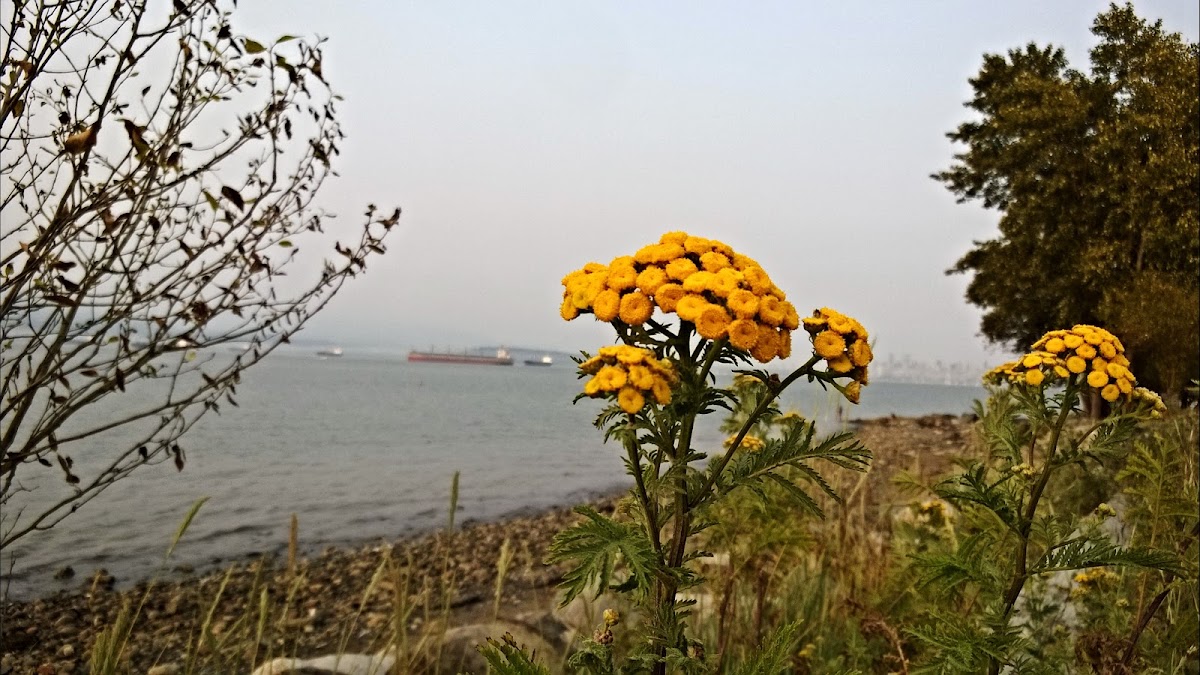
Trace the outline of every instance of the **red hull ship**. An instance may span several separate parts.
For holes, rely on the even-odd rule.
[[[512,366],[514,362],[505,349],[499,349],[495,356],[411,351],[408,356],[408,362],[428,362],[462,364],[483,365],[503,365]]]

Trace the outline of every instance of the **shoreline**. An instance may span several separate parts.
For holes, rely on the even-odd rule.
[[[499,557],[507,539],[512,556],[504,582],[504,612],[539,609],[544,613],[552,606],[561,570],[542,564],[552,536],[577,520],[571,504],[544,509],[526,506],[486,520],[463,521],[448,538],[443,529],[400,539],[351,542],[298,556],[295,573],[305,580],[293,599],[300,616],[294,617],[287,655],[307,657],[336,650],[347,618],[360,618],[367,630],[386,626],[392,602],[380,596],[359,602],[384,557],[400,562],[413,582],[410,596],[431,598],[448,561],[456,593],[449,601],[452,625],[479,619],[481,613],[490,615]],[[100,629],[113,624],[123,603],[145,601],[141,619],[150,632],[145,637],[136,630],[130,642],[131,662],[140,673],[155,664],[176,661],[223,582],[222,607],[214,613],[218,626],[231,625],[263,581],[276,584],[271,596],[282,599],[282,589],[293,576],[286,569],[286,544],[282,550],[248,554],[181,577],[174,573],[116,588],[110,580],[76,578],[76,588],[29,600],[6,600],[0,607],[0,621],[5,626],[4,663],[0,672],[32,672],[45,663],[55,664],[53,672],[86,672],[85,659]],[[969,436],[969,418],[960,414],[846,420],[846,424],[875,455],[870,474],[872,481],[885,481],[893,469],[920,454],[931,472],[949,467],[937,459],[965,447]],[[596,492],[580,502],[611,513],[625,489]],[[351,651],[371,651],[360,636],[347,644]],[[422,630],[419,620],[408,627],[410,632]]]

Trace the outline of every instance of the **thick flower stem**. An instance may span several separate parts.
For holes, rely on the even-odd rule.
[[[1073,408],[1073,401],[1077,389],[1069,382],[1063,395],[1062,404],[1048,443],[1048,449],[1044,467],[1038,480],[1031,491],[1029,501],[1019,523],[1018,533],[1020,540],[1017,559],[1010,584],[1003,597],[1004,605],[1002,621],[1007,622],[1018,598],[1028,578],[1027,570],[1030,534],[1037,507],[1053,470],[1052,465],[1066,420]],[[999,671],[1001,663],[993,657],[990,661],[989,674],[996,675]]]
[[[691,450],[691,444],[698,408],[694,407],[685,414],[681,424],[679,440],[672,462],[672,470],[676,472],[672,545],[666,564],[669,569],[680,567],[686,551],[686,543],[689,524],[687,481],[687,465]],[[696,384],[703,388],[720,353],[725,348],[726,340],[720,339],[709,343],[704,360],[700,365]],[[673,611],[677,589],[675,580],[664,580],[659,583],[660,594],[659,599],[660,606]],[[681,331],[680,356],[689,370],[695,370],[695,357],[690,351],[690,332]],[[656,675],[665,673],[665,664],[661,659],[665,654],[666,644],[657,649],[660,661],[656,663],[654,671]]]
[[[624,439],[624,443],[634,475],[638,498],[644,515],[647,532],[655,551],[661,556],[661,541],[657,516],[657,509],[651,501],[646,488],[642,470],[641,458],[638,451],[635,434],[630,434]]]
[[[769,387],[768,393],[759,403],[747,418],[729,448],[709,475],[701,489],[697,493],[697,501],[693,506],[698,505],[704,498],[708,496],[719,477],[750,430],[761,416],[767,409],[790,384],[803,375],[811,373],[811,368],[822,358],[815,355],[807,362],[798,368],[777,384]]]

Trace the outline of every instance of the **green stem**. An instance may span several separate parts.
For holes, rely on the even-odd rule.
[[[636,433],[631,433],[623,440],[634,474],[637,491],[646,523],[647,530],[656,553],[662,555],[659,527],[657,521],[657,509],[652,506],[645,484],[642,472],[641,458],[638,452],[636,440]]]
[[[1021,518],[1018,533],[1020,540],[1017,559],[1010,585],[1003,596],[1004,604],[1002,620],[1006,624],[1027,579],[1027,565],[1030,540],[1029,536],[1036,510],[1053,470],[1053,462],[1066,420],[1073,407],[1073,401],[1077,392],[1073,382],[1068,382],[1057,419],[1049,440],[1047,454],[1042,472],[1030,495],[1029,501]],[[993,657],[990,662],[989,673],[995,675],[999,672],[1000,662]]]
[[[727,451],[719,460],[702,487],[696,496],[697,500],[692,506],[698,505],[708,497],[714,485],[721,474],[746,436],[757,421],[767,409],[789,385],[801,376],[810,372],[812,367],[821,357],[815,355],[807,362],[798,368],[777,384],[769,387],[768,393],[750,414]]]

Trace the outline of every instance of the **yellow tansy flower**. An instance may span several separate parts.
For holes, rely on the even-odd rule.
[[[628,378],[630,383],[639,389],[648,390],[652,388],[655,381],[655,378],[652,372],[647,366],[638,364],[639,365],[631,365],[628,370]]]
[[[1058,337],[1054,337],[1046,342],[1044,346],[1046,351],[1057,354],[1065,350],[1066,346],[1064,340]]]
[[[1096,348],[1089,344],[1084,344],[1075,349],[1076,356],[1086,359],[1091,359],[1096,357],[1097,353]]]
[[[834,314],[829,317],[828,321],[830,329],[844,335],[852,333],[854,329],[854,323],[849,317],[839,314]]]
[[[1117,350],[1113,343],[1109,341],[1106,341],[1099,344],[1098,349],[1101,355],[1105,358],[1110,360],[1116,356]]]
[[[750,351],[752,357],[762,363],[767,363],[778,355],[779,351],[779,335],[773,328],[762,324],[757,324],[758,335],[755,344]]]
[[[1092,370],[1087,377],[1087,381],[1089,385],[1095,388],[1101,388],[1108,384],[1109,378],[1106,372],[1101,370]]]
[[[760,267],[752,266],[742,270],[745,276],[745,280],[749,285],[751,290],[756,294],[761,296],[767,293],[773,284],[764,270]]]
[[[1067,369],[1072,373],[1082,373],[1087,370],[1087,364],[1085,360],[1078,356],[1067,357],[1066,364]]]
[[[645,398],[641,391],[632,387],[623,387],[620,391],[618,395],[617,401],[622,410],[629,414],[634,414],[640,411],[645,405]]]
[[[569,321],[578,317],[579,311],[570,298],[565,298],[560,307],[560,314],[563,319]]]
[[[1033,368],[1041,365],[1042,361],[1041,357],[1035,354],[1028,354],[1021,358],[1021,365],[1026,368]]]
[[[620,300],[619,316],[622,321],[630,325],[641,325],[650,319],[653,313],[653,305],[649,297],[638,290],[624,295]]]
[[[708,340],[715,340],[726,336],[731,319],[725,309],[717,305],[709,304],[701,313],[695,322],[697,333]]]
[[[598,382],[600,388],[605,391],[617,391],[627,383],[627,375],[625,370],[616,366],[605,366],[596,374],[595,378]]]
[[[788,330],[795,330],[799,328],[800,322],[800,317],[795,307],[791,302],[783,302],[784,314],[784,318],[782,326]]]
[[[742,277],[740,273],[730,267],[726,267],[716,272],[710,290],[716,295],[722,298],[726,298],[732,293],[740,289],[740,285]]]
[[[661,267],[653,266],[648,266],[639,273],[636,280],[636,285],[643,293],[653,296],[663,284],[667,283],[668,278],[665,272]]]
[[[869,344],[864,340],[860,339],[854,341],[849,347],[848,352],[851,360],[855,366],[865,366],[869,364],[873,358],[873,354]]]
[[[823,331],[815,336],[813,340],[814,352],[819,356],[825,359],[832,359],[842,355],[845,350],[846,346],[844,338],[839,334],[833,331]]]
[[[713,242],[703,237],[688,236],[683,243],[684,248],[687,253],[700,256],[713,250]]]
[[[618,292],[633,288],[636,285],[638,274],[631,262],[628,266],[624,265],[619,266],[615,265],[610,268],[607,281],[607,287]]]
[[[1074,334],[1068,334],[1063,337],[1064,346],[1069,349],[1075,349],[1082,345],[1084,342],[1083,338]]]
[[[702,295],[690,294],[685,294],[676,305],[675,310],[680,319],[694,323],[710,303]]]
[[[786,359],[790,357],[792,349],[791,331],[786,329],[780,329],[778,332],[779,337],[778,356],[781,359]]]
[[[846,399],[852,403],[857,404],[860,402],[861,388],[861,384],[857,381],[852,381],[843,387],[843,393]]]
[[[810,333],[819,333],[827,327],[827,321],[824,317],[816,316],[811,317],[805,317],[802,321],[803,328]]]
[[[682,257],[670,261],[665,268],[668,277],[675,280],[682,281],[698,271],[696,264],[688,258]]]
[[[662,235],[660,239],[660,243],[667,244],[673,244],[682,246],[689,236],[686,232],[680,231],[671,231]]]
[[[762,322],[773,327],[777,327],[781,325],[784,318],[784,312],[781,302],[773,296],[768,295],[761,298],[759,302],[759,310],[758,315]]]
[[[689,292],[699,294],[711,290],[715,283],[715,273],[704,271],[699,271],[688,276],[683,282],[684,289]]]
[[[704,270],[711,272],[716,272],[731,266],[731,262],[727,256],[721,253],[714,251],[710,251],[700,255],[700,263]]]
[[[1037,386],[1041,385],[1044,379],[1044,373],[1040,370],[1029,370],[1025,372],[1025,379],[1026,383],[1033,386]]]
[[[836,373],[843,374],[848,373],[854,369],[853,364],[848,357],[843,354],[832,359],[827,359],[828,369]]]
[[[1101,398],[1109,402],[1114,402],[1121,396],[1121,390],[1117,385],[1109,384],[1101,390]]]
[[[760,301],[758,297],[750,291],[742,289],[738,289],[729,293],[726,304],[730,311],[739,319],[753,319],[758,313]]]
[[[729,324],[728,331],[729,343],[736,348],[747,351],[753,348],[758,338],[758,330],[757,325],[754,321],[746,319],[738,319]]]
[[[1125,378],[1129,373],[1128,369],[1119,364],[1110,362],[1106,367],[1106,371],[1112,378]]]
[[[667,313],[676,311],[677,304],[686,294],[682,286],[678,284],[669,283],[661,285],[655,294],[655,299],[660,309]]]
[[[597,319],[604,322],[610,322],[616,318],[619,312],[620,304],[620,297],[618,293],[610,289],[606,289],[597,294],[593,302],[593,310]]]
[[[656,379],[652,386],[651,390],[656,402],[660,405],[666,405],[670,402],[671,396],[671,392],[669,383],[662,379]]]

